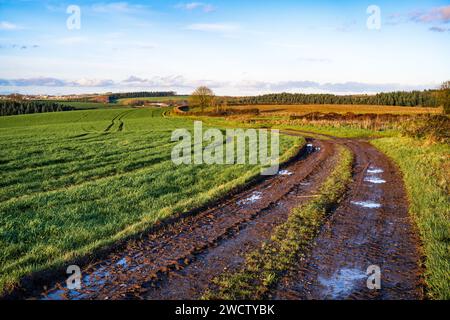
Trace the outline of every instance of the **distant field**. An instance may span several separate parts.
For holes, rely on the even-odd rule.
[[[189,96],[169,96],[165,97],[155,97],[129,98],[119,99],[117,102],[118,104],[127,105],[131,103],[133,101],[139,100],[140,101],[159,102],[176,101],[181,101],[189,99]]]
[[[90,102],[72,102],[62,101],[58,101],[60,104],[73,107],[77,109],[77,110],[94,109],[108,109],[112,108],[116,106],[115,104],[102,103]]]
[[[132,234],[142,231],[161,219],[198,207],[249,180],[259,172],[259,167],[252,165],[229,165],[225,166],[193,165],[175,166],[171,160],[172,147],[176,144],[170,141],[172,130],[179,128],[192,129],[192,120],[180,118],[165,118],[161,116],[167,109],[135,109],[122,107],[118,109],[74,111],[0,117],[0,248],[0,296],[7,286],[16,285],[20,278],[32,272],[64,265],[67,261],[82,256]],[[299,138],[282,136],[280,146],[285,157],[295,153],[302,142]]]
[[[390,106],[382,106],[360,105],[250,105],[246,106],[235,106],[231,108],[240,109],[259,109],[262,113],[283,114],[296,114],[301,115],[315,112],[330,113],[345,113],[352,112],[356,114],[363,114],[370,113],[381,114],[385,113],[394,114],[410,114],[433,113],[440,113],[443,111],[439,108],[404,107]]]

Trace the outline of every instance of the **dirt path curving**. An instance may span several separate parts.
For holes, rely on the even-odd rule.
[[[285,277],[273,293],[272,298],[280,299],[423,299],[423,286],[421,276],[419,240],[413,224],[409,216],[406,195],[402,179],[396,166],[384,155],[367,142],[354,140],[337,139],[333,141],[348,147],[355,154],[354,180],[345,199],[334,212],[313,243],[309,255],[298,263],[298,268]],[[379,266],[381,273],[381,290],[368,289],[368,279],[367,270],[371,266]],[[370,269],[370,276],[376,269]]]
[[[185,218],[148,235],[142,240],[129,242],[124,250],[117,252],[89,267],[83,268],[83,288],[77,291],[65,289],[65,283],[61,282],[40,296],[45,299],[192,299],[199,298],[209,286],[212,278],[229,269],[238,268],[244,261],[245,254],[259,247],[261,243],[269,238],[274,227],[284,222],[292,208],[302,202],[307,201],[329,173],[335,162],[335,147],[326,141],[316,143],[319,149],[306,157],[299,158],[282,170],[279,175],[267,179],[253,187],[221,202],[216,207]]]
[[[419,245],[419,239],[408,214],[408,207],[402,179],[396,166],[384,155],[367,142],[350,139],[338,139],[327,136],[325,140],[313,140],[319,150],[305,157],[298,158],[281,171],[279,175],[269,178],[246,190],[221,201],[213,208],[180,219],[146,235],[139,240],[129,241],[125,247],[94,263],[83,268],[83,284],[81,290],[67,290],[63,279],[56,284],[48,283],[50,290],[33,294],[37,299],[198,299],[211,285],[211,280],[227,270],[237,270],[244,262],[245,255],[269,239],[275,227],[285,222],[292,209],[309,200],[329,174],[336,162],[336,145],[343,145],[350,149],[355,157],[353,181],[344,199],[334,211],[311,246],[306,258],[298,261],[298,266],[284,277],[268,298],[277,299],[423,299]],[[381,290],[368,290],[366,270],[370,266],[379,266],[381,270]]]

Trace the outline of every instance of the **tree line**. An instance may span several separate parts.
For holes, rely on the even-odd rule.
[[[40,113],[49,112],[53,112],[68,111],[75,110],[75,108],[68,106],[66,106],[56,102],[44,101],[24,101],[4,100],[0,102],[0,116],[5,116],[27,114]]]
[[[135,98],[156,97],[163,97],[174,96],[177,94],[176,93],[172,91],[168,91],[166,92],[138,92],[118,93],[114,93],[110,95],[109,96],[109,102],[114,102],[120,99],[131,98]]]
[[[400,106],[408,106],[439,107],[440,103],[435,90],[428,90],[424,91],[401,92],[381,93],[374,95],[342,95],[344,96],[329,94],[293,94],[289,93],[271,94],[256,96],[231,98],[227,99],[229,104],[238,105],[276,104],[338,104],[361,105],[377,105]]]

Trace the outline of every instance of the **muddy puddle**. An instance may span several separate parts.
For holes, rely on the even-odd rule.
[[[263,193],[259,191],[255,191],[251,196],[242,200],[237,201],[237,204],[240,205],[245,205],[252,204],[262,199],[263,195]]]
[[[293,173],[288,170],[280,170],[278,173],[278,175],[285,176],[291,176]]]
[[[358,269],[344,268],[339,270],[330,278],[324,278],[320,276],[318,280],[321,286],[323,286],[323,297],[326,299],[345,299],[352,291],[356,287],[366,280],[367,276],[365,272]]]
[[[361,207],[370,209],[374,209],[381,208],[381,204],[376,202],[370,201],[351,201],[351,202],[353,205]]]

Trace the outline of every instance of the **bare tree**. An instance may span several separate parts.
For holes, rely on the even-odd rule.
[[[213,91],[207,87],[203,86],[198,88],[191,94],[189,104],[194,107],[200,107],[202,112],[204,112],[205,107],[206,108],[214,105],[215,97]]]

